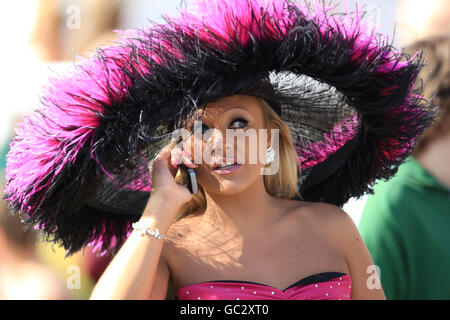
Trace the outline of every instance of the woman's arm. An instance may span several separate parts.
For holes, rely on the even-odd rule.
[[[164,241],[147,235],[142,237],[139,232],[133,230],[130,235],[109,265],[95,286],[90,299],[165,299],[169,278],[169,268],[167,262],[162,254]],[[152,230],[158,229],[161,234],[167,235],[170,226],[183,204],[190,200],[193,195],[186,187],[174,181],[176,171],[173,161],[173,149],[177,146],[170,144],[163,148],[153,162],[151,174],[152,178],[153,190],[140,221],[147,223]],[[184,156],[182,161],[186,166],[194,168],[198,166]]]
[[[130,235],[109,265],[95,286],[91,295],[90,299],[147,299],[150,297],[153,299],[164,299],[166,294],[167,286],[169,275],[167,263],[163,256],[161,257],[164,241],[147,235],[141,236],[139,232],[133,230]],[[148,204],[140,221],[150,222],[152,229],[158,228],[161,234],[166,235],[170,226],[172,218],[179,209],[178,205],[165,199],[171,199],[155,191],[150,198]],[[157,276],[157,283],[158,288],[153,288]]]

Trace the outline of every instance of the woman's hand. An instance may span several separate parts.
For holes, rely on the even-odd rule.
[[[152,197],[159,197],[164,198],[165,201],[169,201],[173,204],[180,207],[187,202],[190,201],[193,195],[187,187],[174,181],[180,162],[189,168],[197,168],[198,164],[193,164],[188,153],[177,146],[168,145],[162,149],[152,163],[151,173],[153,188]]]
[[[133,230],[104,272],[95,287],[91,295],[91,299],[146,299],[150,296],[154,299],[162,299],[166,296],[170,273],[168,262],[163,253],[163,241],[150,236],[142,236],[140,231]],[[174,178],[176,170],[172,164],[175,159],[171,156],[180,150],[172,151],[173,147],[167,146],[159,153],[153,162],[152,170],[152,180],[154,189],[140,220],[145,223],[147,227],[153,230],[157,229],[162,235],[167,235],[173,221],[182,205],[191,199],[193,195],[186,187],[175,182]],[[189,167],[195,168],[185,156],[178,159]]]

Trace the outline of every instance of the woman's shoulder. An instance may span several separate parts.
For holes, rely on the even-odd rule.
[[[292,209],[289,213],[297,219],[299,218],[311,220],[311,222],[324,223],[334,223],[340,220],[345,220],[351,217],[343,210],[337,206],[328,203],[320,202],[313,202],[294,200],[288,200]]]
[[[317,202],[296,201],[297,203],[285,218],[283,225],[283,234],[289,234],[289,241],[297,243],[301,247],[306,243],[311,244],[308,246],[319,252],[316,254],[325,260],[324,265],[331,266],[328,269],[340,270],[345,273],[349,271],[349,266],[347,262],[349,256],[349,252],[354,247],[349,239],[354,236],[356,229],[350,216],[338,207],[330,204]],[[309,254],[315,255],[310,252]]]
[[[332,242],[345,240],[349,234],[358,235],[357,228],[351,217],[343,210],[337,206],[322,202],[312,202],[291,200],[297,203],[290,212],[287,222],[292,228],[301,227],[299,226],[306,227],[327,238]]]

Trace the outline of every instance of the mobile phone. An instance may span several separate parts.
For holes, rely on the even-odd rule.
[[[180,163],[175,179],[176,182],[184,185],[189,189],[192,194],[197,194],[198,192],[198,187],[196,175],[194,169],[186,167],[185,165],[181,164]]]

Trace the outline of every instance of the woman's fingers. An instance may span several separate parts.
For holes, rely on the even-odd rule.
[[[199,165],[193,163],[191,159],[191,155],[190,154],[187,150],[176,147],[172,151],[172,159],[171,157],[172,164],[175,168],[181,163],[190,168],[197,168],[198,166]]]
[[[149,167],[149,169],[153,176],[153,170],[160,167],[161,165],[168,168],[173,177],[175,177],[177,171],[178,165],[183,164],[189,168],[197,168],[199,164],[194,164],[192,160],[188,151],[181,148],[177,146],[168,145],[162,149],[153,161]]]
[[[177,170],[172,163],[172,161],[176,163],[180,154],[176,149],[173,153],[173,146],[169,145],[164,147],[151,163],[150,162],[149,168],[151,171],[151,180],[153,187],[153,191],[160,190],[160,194],[169,194],[172,201],[179,201],[180,204],[183,204],[192,198],[192,194],[188,188],[179,184],[175,179],[176,178]],[[180,159],[182,159],[181,155]]]
[[[182,154],[182,150],[176,147],[171,150],[171,163],[174,168],[177,168],[178,166],[181,162]]]

